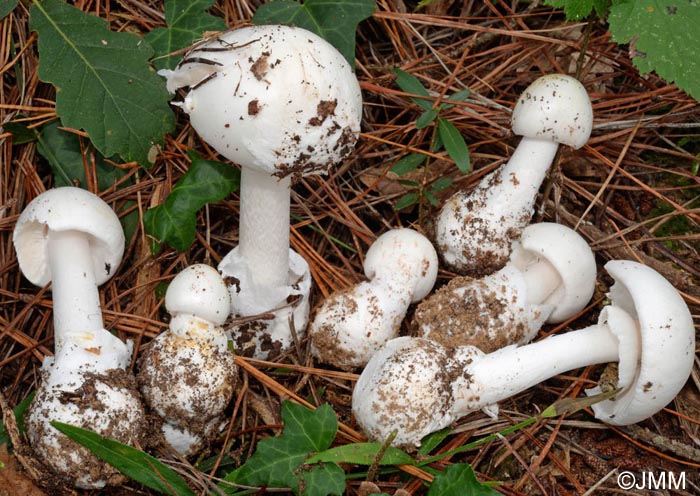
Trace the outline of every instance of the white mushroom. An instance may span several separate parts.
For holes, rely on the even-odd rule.
[[[200,450],[204,444],[220,433],[223,424],[222,415],[232,396],[237,379],[236,366],[232,352],[228,349],[226,336],[222,326],[230,313],[230,295],[226,286],[217,270],[204,264],[196,264],[187,267],[172,280],[166,293],[165,304],[172,317],[169,328],[150,343],[139,360],[138,382],[146,404],[163,419],[162,428],[167,442],[182,455],[189,456]]]
[[[240,353],[264,359],[291,346],[290,315],[300,338],[306,328],[309,307],[308,298],[311,283],[308,264],[289,247],[290,188],[292,175],[322,174],[349,155],[359,135],[362,105],[360,88],[349,64],[335,48],[323,39],[303,29],[278,25],[248,27],[227,32],[192,49],[174,71],[163,71],[171,91],[183,86],[191,88],[182,105],[196,131],[222,155],[241,166],[239,244],[220,262],[219,269],[230,281],[233,315],[245,317],[274,313],[274,318],[259,319],[240,328],[234,340]]]
[[[439,252],[446,263],[460,273],[476,277],[488,275],[503,267],[509,258],[512,241],[517,240],[523,228],[531,222],[536,194],[556,154],[559,144],[565,144],[577,150],[586,143],[592,130],[592,106],[585,88],[574,77],[558,74],[539,77],[523,92],[514,109],[512,116],[513,133],[523,136],[509,162],[483,178],[472,192],[459,192],[449,198],[439,213],[436,224],[436,240]]]
[[[325,300],[315,312],[309,331],[312,344],[312,353],[321,360],[343,369],[351,369],[364,366],[373,354],[389,340],[397,336],[403,319],[410,304],[420,301],[431,291],[437,276],[438,263],[436,251],[427,238],[413,230],[405,228],[387,231],[377,238],[367,251],[363,269],[369,281],[335,293]]]
[[[117,216],[105,202],[95,195],[79,188],[64,187],[46,191],[29,203],[18,219],[13,236],[20,268],[29,281],[38,286],[52,284],[55,355],[44,359],[42,366],[42,379],[26,419],[26,427],[30,443],[37,457],[65,483],[87,489],[120,484],[126,479],[120,472],[94,455],[87,449],[73,442],[50,425],[50,421],[59,421],[94,431],[121,442],[134,445],[140,442],[144,434],[145,416],[133,377],[126,370],[131,361],[132,343],[125,343],[103,328],[102,314],[97,286],[110,278],[120,264],[124,248],[124,235]]]
[[[597,325],[544,339],[521,347],[509,346],[487,355],[472,346],[448,349],[429,339],[402,337],[394,339],[372,357],[356,384],[353,394],[353,412],[357,421],[370,439],[384,441],[396,429],[395,446],[418,446],[423,437],[478,409],[495,414],[497,409],[496,403],[560,373],[588,365],[617,361],[619,369],[617,386],[621,390],[614,399],[603,401],[594,407],[595,415],[606,422],[624,426],[640,421],[656,413],[674,398],[689,377],[694,361],[695,332],[691,315],[681,296],[666,280],[652,269],[632,261],[611,261],[605,267],[616,281],[609,294],[613,303],[602,310]]]
[[[417,308],[413,319],[417,335],[434,340],[447,347],[472,345],[487,353],[511,344],[524,344],[532,340],[544,322],[559,323],[575,315],[583,309],[593,295],[597,269],[592,250],[580,235],[568,227],[553,223],[538,223],[525,228],[519,241],[514,242],[510,260],[506,266],[495,273],[480,279],[456,277],[425,300]]]

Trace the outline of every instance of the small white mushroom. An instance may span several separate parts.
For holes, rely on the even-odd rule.
[[[445,262],[461,274],[477,277],[488,275],[503,267],[509,258],[511,243],[519,238],[522,230],[531,220],[536,194],[556,154],[559,144],[565,144],[577,150],[586,143],[592,130],[592,106],[585,88],[574,77],[558,74],[539,77],[522,94],[513,111],[512,118],[513,132],[523,137],[509,161],[501,167],[483,178],[473,191],[459,192],[448,199],[439,213],[436,224],[436,240],[439,251]]]
[[[343,369],[351,369],[364,366],[373,354],[389,340],[397,336],[409,305],[423,299],[431,290],[437,277],[438,261],[435,249],[425,236],[408,228],[389,230],[377,238],[367,251],[363,269],[369,281],[335,293],[325,300],[315,312],[309,331],[312,344],[312,353],[322,361]]]
[[[580,235],[568,227],[553,223],[538,223],[525,228],[519,241],[514,242],[510,260],[506,266],[495,273],[480,279],[457,277],[422,302],[416,309],[414,320],[417,335],[434,340],[447,347],[472,345],[487,353],[511,344],[523,344],[531,341],[544,322],[559,323],[575,315],[583,309],[593,295],[597,270],[592,250]]]
[[[610,291],[611,304],[602,310],[597,324],[519,347],[512,345],[487,355],[472,346],[448,349],[429,339],[404,337],[394,339],[372,357],[356,384],[353,394],[353,412],[358,423],[370,439],[381,441],[388,439],[394,430],[398,432],[393,442],[397,446],[418,446],[423,437],[478,409],[494,414],[498,411],[496,403],[560,373],[585,366],[617,361],[619,367],[617,386],[621,390],[614,399],[603,401],[594,406],[595,415],[603,421],[618,425],[627,425],[646,419],[660,410],[674,398],[688,379],[694,362],[695,332],[691,315],[684,301],[670,283],[652,269],[632,261],[611,261],[605,267],[616,282]]]
[[[52,288],[55,355],[44,359],[42,366],[42,379],[26,418],[26,427],[31,446],[38,459],[67,484],[88,489],[120,484],[126,479],[119,471],[98,458],[87,449],[73,442],[50,425],[50,421],[59,421],[94,431],[110,438],[133,445],[142,441],[146,421],[134,379],[126,370],[131,361],[132,343],[125,343],[103,328],[102,314],[97,286],[111,278],[120,263],[124,248],[124,236],[118,217],[107,204],[94,194],[80,188],[65,187],[48,190],[30,202],[20,216],[14,229],[13,240],[22,272],[32,284],[43,286],[50,282]]]
[[[290,316],[299,337],[303,336],[307,324],[311,281],[308,264],[289,247],[291,175],[322,174],[349,155],[359,135],[362,104],[359,84],[348,63],[334,47],[320,37],[304,29],[278,25],[247,27],[229,31],[192,49],[174,71],[163,71],[171,91],[183,86],[191,87],[182,105],[195,131],[222,155],[241,166],[239,244],[220,262],[219,269],[230,281],[233,315],[240,318],[272,313],[272,318],[260,318],[237,329],[234,340],[239,353],[265,359],[291,346]]]
[[[162,428],[166,441],[183,456],[195,455],[209,441],[219,434],[223,423],[222,414],[232,397],[237,379],[236,366],[232,352],[228,349],[226,336],[222,326],[230,313],[230,296],[226,286],[217,270],[205,264],[196,264],[187,267],[174,278],[168,287],[165,301],[166,307],[172,318],[168,329],[150,343],[139,360],[139,371],[137,379],[146,404],[163,419]]]

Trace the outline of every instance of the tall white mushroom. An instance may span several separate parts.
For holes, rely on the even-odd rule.
[[[127,371],[131,359],[132,343],[125,343],[103,328],[102,314],[97,286],[112,277],[121,261],[124,248],[124,236],[118,217],[107,204],[94,194],[80,188],[64,187],[50,190],[33,199],[21,214],[14,229],[13,239],[20,267],[26,278],[36,286],[52,284],[55,355],[44,359],[42,366],[42,379],[26,418],[26,428],[30,443],[38,459],[67,484],[88,489],[120,484],[126,479],[119,471],[98,458],[87,449],[73,442],[50,425],[50,421],[59,421],[94,431],[121,442],[134,445],[142,441],[146,421],[134,379]]]
[[[488,275],[503,267],[508,260],[512,242],[519,238],[522,230],[531,221],[536,194],[556,154],[559,143],[578,149],[586,143],[591,133],[593,119],[591,102],[583,85],[574,78],[566,75],[554,74],[538,78],[523,92],[513,111],[512,118],[513,133],[523,136],[509,162],[483,178],[474,190],[458,192],[448,199],[439,213],[436,223],[436,241],[439,251],[445,262],[459,273],[476,277]]]
[[[598,403],[594,408],[595,416],[614,425],[628,425],[652,416],[672,400],[688,379],[694,362],[695,332],[691,315],[682,298],[669,282],[652,269],[632,261],[611,261],[604,266],[616,282],[608,293],[612,303],[602,310],[597,324],[587,328],[554,336],[520,347],[513,345],[486,355],[473,345],[449,349],[429,339],[402,337],[394,339],[372,357],[356,384],[353,394],[353,412],[358,423],[369,438],[380,441],[388,439],[394,430],[398,432],[393,442],[396,446],[418,446],[425,435],[450,425],[454,421],[480,408],[494,415],[497,411],[496,403],[562,372],[593,364],[619,361],[617,387],[621,389],[615,398]]]
[[[436,280],[438,267],[437,253],[428,239],[413,229],[403,228],[387,231],[378,237],[367,251],[364,263],[364,272],[369,280],[335,293],[321,303],[315,311],[309,330],[313,354],[322,361],[343,369],[352,369],[364,366],[373,354],[389,340],[398,336],[401,324],[410,304],[418,302],[430,292]]]
[[[479,280],[466,276],[453,278],[448,284],[420,303],[414,316],[416,335],[429,338],[449,347],[472,345],[487,353],[511,344],[524,344],[531,341],[544,323],[559,323],[575,315],[583,309],[593,295],[597,270],[593,252],[584,239],[572,229],[556,223],[540,223],[526,226],[519,241],[514,242],[509,262],[500,270]]]
[[[307,324],[309,306],[308,298],[311,282],[308,265],[289,245],[290,188],[292,175],[322,174],[349,155],[359,135],[362,104],[359,84],[348,63],[334,47],[320,37],[303,29],[278,25],[264,25],[232,30],[193,48],[174,71],[164,71],[170,91],[189,85],[190,90],[182,105],[194,129],[221,154],[241,167],[239,243],[220,263],[219,269],[230,281],[233,315],[245,317],[272,313],[274,318],[258,319],[239,328],[234,340],[240,353],[264,359],[292,345],[289,319],[292,315],[295,328],[301,337]]]
[[[166,307],[172,318],[168,329],[151,342],[139,359],[138,382],[146,404],[163,419],[162,428],[166,441],[181,454],[187,456],[196,454],[204,444],[220,433],[223,423],[222,414],[232,397],[237,379],[237,369],[233,354],[228,348],[226,335],[222,327],[230,312],[230,295],[226,286],[217,270],[205,264],[196,264],[187,267],[174,278],[168,287],[165,298]]]

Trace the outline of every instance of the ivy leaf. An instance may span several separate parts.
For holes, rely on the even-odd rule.
[[[54,183],[55,187],[66,186],[75,186],[87,188],[83,156],[81,149],[80,138],[75,134],[59,129],[60,125],[58,120],[43,126],[38,134],[37,150],[48,162],[54,176]],[[99,189],[103,190],[109,188],[119,179],[125,175],[124,171],[106,162],[100,153],[95,153],[95,165]]]
[[[302,496],[330,496],[328,495],[342,496],[345,492],[346,487],[345,476],[343,469],[332,463],[321,465],[314,465],[311,470],[302,472],[303,483],[300,483],[300,492]]]
[[[150,488],[165,494],[176,496],[195,496],[195,494],[187,485],[174,471],[154,457],[131,446],[104,437],[94,432],[64,423],[54,421],[50,424],[71,439],[87,448],[98,457],[113,466],[132,479]]]
[[[60,0],[33,1],[30,10],[30,28],[38,33],[38,45],[40,58],[39,71],[40,80],[56,85],[56,111],[66,127],[85,130],[96,148],[106,157],[119,156],[125,161],[137,161],[144,165],[148,164],[149,152],[154,146],[163,144],[163,135],[174,129],[174,115],[168,104],[169,98],[164,81],[151,70],[148,61],[153,52],[150,46],[136,35],[110,31],[105,20],[82,11]]]
[[[161,27],[154,29],[145,36],[146,41],[154,48],[156,58],[152,61],[156,69],[173,69],[181,59],[183,55],[175,55],[162,58],[158,58],[190,46],[207,31],[222,31],[227,29],[226,23],[222,18],[214,17],[204,11],[214,5],[214,0],[166,0],[164,8],[167,28]]]
[[[178,251],[183,252],[192,244],[196,235],[196,213],[206,204],[221,200],[237,189],[240,184],[240,171],[230,165],[215,161],[204,160],[194,152],[189,154],[192,162],[188,170],[176,184],[164,203],[148,210],[144,215],[144,226],[148,234],[157,240],[152,247],[154,254],[158,252],[161,243],[166,243]]]
[[[338,426],[335,414],[329,405],[323,405],[314,411],[289,401],[284,401],[281,414],[284,425],[284,431],[280,436],[264,439],[259,442],[255,452],[244,465],[226,477],[226,481],[241,484],[284,488],[288,487],[293,489],[296,494],[313,495],[311,483],[316,487],[338,487],[338,470],[342,473],[342,469],[330,469],[318,471],[314,468],[304,467],[309,470],[300,470],[311,452],[325,451],[331,444],[336,434]],[[341,494],[344,489],[344,476],[341,492],[331,492],[331,494]],[[323,467],[332,467],[334,463],[327,463]]]
[[[500,493],[481,483],[477,479],[471,466],[467,464],[458,464],[451,465],[442,473],[436,476],[428,492],[428,496],[500,496]]]
[[[273,24],[277,23],[297,26],[313,32],[323,38],[340,51],[353,68],[355,59],[355,32],[359,23],[373,14],[376,8],[374,0],[307,0],[302,4],[289,0],[280,0],[263,4],[257,10],[251,21],[255,24]]]
[[[654,71],[661,77],[686,91],[696,100],[700,100],[700,58],[697,53],[700,42],[700,0],[631,0],[612,6],[608,19],[612,39],[618,43],[629,43],[634,65],[642,73]]]
[[[18,4],[18,0],[0,0],[0,20],[10,14]]]
[[[452,123],[445,119],[438,119],[438,133],[443,144],[449,155],[455,162],[458,168],[461,172],[466,173],[471,170],[470,157],[468,148],[461,134]]]

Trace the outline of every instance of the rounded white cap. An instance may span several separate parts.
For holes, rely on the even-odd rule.
[[[653,269],[634,261],[618,260],[606,263],[605,268],[615,281],[609,292],[612,305],[625,311],[637,324],[642,349],[627,352],[633,365],[637,366],[636,371],[630,375],[622,349],[620,355],[620,369],[618,386],[624,389],[614,398],[598,403],[592,407],[596,417],[612,425],[628,425],[644,420],[659,411],[675,397],[689,378],[694,363],[695,343],[695,331],[691,314],[682,297],[670,283]],[[594,394],[600,390],[594,387],[589,393]],[[635,351],[639,355],[635,361]]]
[[[171,282],[167,290],[165,300],[166,308],[171,315],[182,314],[191,314],[217,325],[222,325],[227,319],[231,309],[230,295],[227,287],[218,271],[212,267],[204,264],[194,264],[183,269]]]
[[[39,195],[30,202],[18,218],[13,235],[13,240],[20,268],[27,279],[37,286],[44,286],[52,280],[52,276],[48,261],[48,236],[50,231],[79,231],[89,237],[96,284],[102,284],[112,277],[121,261],[125,245],[124,233],[118,217],[108,204],[89,191],[74,187],[61,187],[49,190]]]
[[[191,50],[173,72],[164,72],[171,90],[187,85],[193,87],[181,107],[189,114],[192,127],[223,156],[244,167],[252,167],[273,175],[326,173],[329,168],[344,159],[351,151],[359,135],[362,105],[359,83],[342,54],[322,38],[304,29],[279,25],[261,25],[232,30]]]
[[[552,293],[541,304],[553,305],[553,310],[546,322],[559,323],[575,315],[585,307],[593,295],[597,271],[594,254],[585,240],[574,229],[555,223],[538,223],[530,225],[523,230],[520,241],[514,244],[510,262],[521,270],[539,258],[546,260],[556,271],[560,279],[560,283]]]
[[[570,76],[561,74],[551,74],[540,77],[533,82],[523,91],[512,113],[512,129],[515,134],[534,139],[546,139],[578,149],[588,141],[592,130],[593,116],[592,106],[587,92],[581,83],[576,79]]]
[[[437,278],[438,266],[438,257],[435,249],[432,244],[425,236],[414,230],[407,228],[400,228],[387,231],[378,237],[367,250],[363,268],[366,276],[371,280],[376,278],[387,279],[407,280],[409,286],[413,287],[410,292],[412,304],[421,300],[432,290]]]

